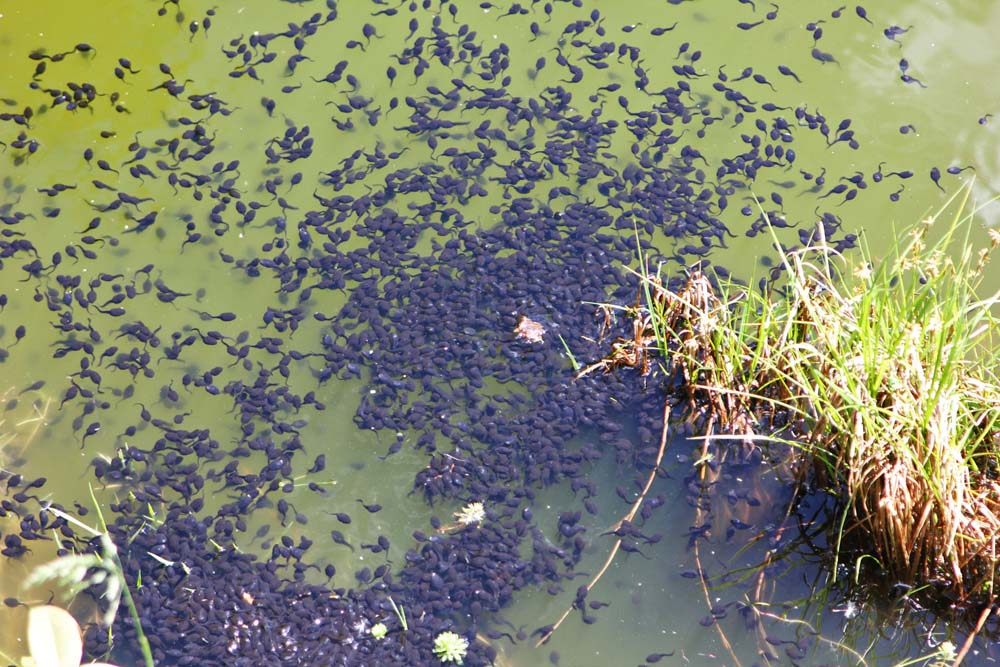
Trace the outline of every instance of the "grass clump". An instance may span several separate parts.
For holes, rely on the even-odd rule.
[[[998,482],[1000,442],[1000,388],[995,373],[999,355],[992,337],[996,327],[996,296],[983,300],[978,295],[986,262],[1000,239],[994,232],[990,246],[976,253],[970,242],[963,204],[937,242],[927,241],[939,216],[931,216],[911,230],[892,256],[874,266],[869,260],[855,269],[850,279],[832,283],[829,268],[810,267],[801,255],[789,258],[796,305],[806,337],[787,354],[791,385],[798,393],[795,406],[810,422],[809,446],[824,466],[819,472],[827,485],[845,492],[841,535],[854,544],[869,545],[870,553],[893,580],[915,586],[944,581],[960,600],[982,593],[991,600],[1000,557],[996,544],[1000,526],[1000,486]]]
[[[1000,556],[1000,387],[996,375],[1000,354],[992,337],[997,325],[997,295],[983,299],[979,294],[990,253],[1000,242],[1000,234],[991,231],[989,246],[977,250],[972,243],[973,214],[966,211],[971,185],[937,212],[900,235],[897,245],[880,261],[866,249],[857,265],[820,240],[807,248],[782,253],[783,279],[760,292],[730,281],[716,282],[693,269],[680,291],[666,290],[656,275],[642,275],[641,300],[632,310],[634,335],[613,341],[610,355],[580,372],[629,366],[646,370],[656,356],[672,381],[672,399],[687,406],[684,415],[705,438],[781,441],[793,445],[804,484],[828,490],[839,502],[832,517],[838,557],[858,569],[871,563],[885,580],[943,592],[950,601],[993,603]]]

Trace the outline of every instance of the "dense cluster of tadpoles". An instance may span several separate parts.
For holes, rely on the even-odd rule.
[[[857,149],[861,130],[804,105],[791,110],[759,99],[780,84],[800,85],[799,75],[783,64],[772,81],[761,71],[704,73],[698,48],[684,40],[684,26],[612,25],[595,5],[581,0],[521,3],[371,2],[364,13],[327,2],[289,3],[287,25],[225,40],[220,59],[233,86],[265,87],[258,108],[228,102],[209,72],[175,72],[170,66],[116,57],[110,73],[122,86],[149,80],[148,94],[168,96],[169,124],[138,133],[127,145],[128,159],[111,162],[88,145],[81,157],[79,183],[34,183],[8,172],[0,214],[1,309],[10,301],[48,315],[50,333],[5,323],[0,341],[2,359],[18,353],[25,335],[52,336],[51,357],[73,367],[63,382],[28,387],[50,393],[87,449],[98,439],[119,453],[92,461],[94,482],[121,487],[108,517],[157,665],[435,665],[434,638],[451,631],[469,640],[465,665],[489,665],[506,641],[526,641],[533,628],[506,628],[498,615],[523,588],[565,589],[590,541],[579,510],[560,513],[551,539],[535,519],[532,499],[541,486],[568,483],[588,513],[597,513],[590,464],[611,452],[625,472],[618,496],[633,504],[662,457],[660,401],[637,376],[592,374],[574,381],[560,337],[579,360],[601,357],[592,302],[623,301],[637,281],[620,269],[632,259],[631,233],[671,237],[681,261],[702,257],[732,234],[758,233],[765,223],[749,199],[749,185],[800,178],[829,240],[837,240],[840,219],[824,206],[852,200],[869,187],[914,176],[905,170],[838,176],[798,163],[792,141],[809,133]],[[310,414],[324,410],[324,386],[355,377],[366,384],[354,418],[357,427],[395,435],[386,455],[414,446],[428,456],[412,487],[429,502],[482,503],[482,520],[414,532],[411,545],[393,545],[381,534],[363,546],[382,560],[355,573],[352,587],[331,587],[336,568],[310,560],[316,535],[274,538],[261,556],[239,550],[252,517],[277,509],[281,522],[308,520],[284,499],[302,475],[318,481],[330,452],[300,436]],[[97,43],[29,53],[35,69],[0,118],[5,158],[25,169],[74,156],[37,138],[35,128],[65,113],[132,114],[118,85],[62,82],[58,67],[77,56],[99,62]],[[274,286],[272,303],[241,304],[241,313],[207,308],[213,287],[183,292],[172,275],[139,254],[148,236],[158,236],[165,252],[205,252],[230,281]],[[19,518],[19,530],[3,534],[3,556],[21,558],[37,540],[59,539],[61,551],[100,548],[43,508],[41,482],[6,473],[2,514]],[[241,133],[231,114],[285,116],[286,130],[259,142],[260,164],[251,166],[225,154]],[[614,531],[623,552],[652,554],[660,538],[641,529],[663,497],[651,498]],[[238,436],[232,443],[192,416],[190,405],[203,401],[231,408]],[[174,15],[193,37],[227,30],[219,9],[190,21],[178,0],[168,0],[158,13]],[[816,61],[837,63],[819,41],[837,21],[876,19],[860,8],[835,10],[811,25]],[[632,37],[639,30],[677,45],[673,69],[656,68]],[[297,105],[325,101],[337,134],[295,122]],[[527,29],[536,48],[528,60],[471,25],[498,32]],[[799,228],[807,242],[813,221],[787,220],[780,191],[763,199],[772,225]],[[780,19],[778,7],[738,0],[762,18],[735,24],[745,32]],[[342,41],[350,59],[317,63],[318,41]],[[114,649],[127,651],[136,634],[130,619],[121,616],[113,629]],[[605,604],[580,589],[573,606],[589,624]],[[731,154],[710,154],[697,140],[716,133],[733,135]],[[54,246],[35,232],[42,220],[73,228]],[[93,627],[85,637],[88,655],[105,655],[110,635]],[[132,412],[137,420],[116,434],[101,426]],[[391,63],[376,75],[367,60],[388,49]],[[620,347],[634,365],[647,366],[640,347]],[[339,164],[321,156],[359,141]],[[907,29],[889,25],[884,37],[898,42]],[[903,60],[902,83],[919,84]],[[346,525],[348,505],[330,509]],[[701,524],[688,537],[694,544],[707,533]],[[165,184],[166,201],[145,188]],[[355,548],[336,530],[332,542]],[[524,319],[539,327],[522,336]],[[749,228],[731,227],[743,215]]]

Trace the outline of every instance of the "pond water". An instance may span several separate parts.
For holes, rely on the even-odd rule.
[[[3,440],[5,469],[47,482],[17,509],[25,517],[47,501],[82,510],[93,486],[122,549],[160,665],[185,664],[175,652],[215,665],[264,652],[285,664],[434,664],[430,639],[444,628],[475,638],[467,664],[592,665],[673,664],[898,664],[953,636],[930,616],[883,627],[851,600],[817,597],[827,579],[822,535],[809,551],[785,514],[792,493],[756,452],[722,452],[710,498],[699,500],[698,443],[675,436],[647,497],[640,527],[586,599],[541,648],[534,630],[555,623],[613,548],[612,529],[650,475],[660,440],[662,396],[655,381],[595,374],[574,381],[574,363],[589,363],[606,351],[595,303],[633,300],[636,238],[669,277],[703,257],[749,283],[767,273],[774,251],[755,200],[779,223],[779,241],[788,246],[809,242],[821,220],[828,239],[846,250],[859,234],[878,255],[897,230],[938,207],[971,176],[983,224],[997,225],[1000,108],[991,84],[999,54],[1000,6],[993,2],[886,1],[863,7],[822,2],[703,1],[559,2],[152,2],[43,0],[0,7],[2,186],[0,256]],[[17,582],[55,547],[39,539],[30,553],[3,560],[4,597],[24,595]],[[253,569],[233,553],[277,564],[291,594],[250,590]],[[452,513],[477,500],[488,510],[481,527],[458,527]],[[312,625],[277,614],[297,606],[339,614]],[[7,655],[15,655],[21,609],[6,609]],[[546,327],[540,343],[513,333],[522,315]],[[993,664],[990,646],[979,641],[965,664]],[[388,598],[403,601],[413,628],[402,632]],[[391,626],[384,641],[367,632],[379,620]],[[186,613],[210,630],[206,637],[182,621]],[[121,619],[115,629],[126,644],[131,626]],[[93,630],[87,647],[105,646]]]

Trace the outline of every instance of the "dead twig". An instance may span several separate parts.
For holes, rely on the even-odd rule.
[[[631,510],[617,522],[612,530],[616,531],[621,528],[624,523],[632,521],[639,510],[657,474],[664,455],[668,438],[670,409],[669,403],[664,401],[663,424],[658,454],[654,465],[639,496],[633,504]],[[620,536],[616,541],[603,566],[591,580],[586,584],[586,588],[589,593],[609,568],[622,544],[622,540]],[[568,617],[572,612],[575,606],[571,605],[548,631],[536,642],[535,647],[537,648],[544,644]]]
[[[695,537],[693,547],[693,552],[699,580],[707,608],[711,615],[712,604],[700,558],[699,538]],[[710,458],[708,451],[709,439],[703,439],[700,461],[699,478],[704,493],[706,472],[709,468],[708,462]],[[736,667],[741,667],[741,663],[726,635],[718,622],[713,622],[722,643],[733,659]],[[701,525],[703,517],[702,503],[698,502],[695,509],[696,513],[695,525]],[[715,418],[714,413],[709,417],[706,433],[711,433]]]
[[[952,667],[960,667],[964,658],[970,649],[976,637],[986,622],[993,609],[994,598],[988,606],[983,610],[973,631],[969,634],[952,663]]]

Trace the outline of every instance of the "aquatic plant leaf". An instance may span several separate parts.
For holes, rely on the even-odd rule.
[[[73,616],[63,609],[50,605],[31,607],[29,612],[28,633],[28,644],[31,657],[37,667],[79,667],[83,651],[82,641],[79,626]]]

